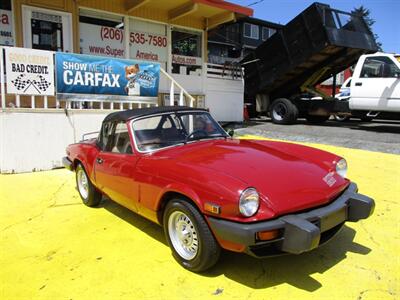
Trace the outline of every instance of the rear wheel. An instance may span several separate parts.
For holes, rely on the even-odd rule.
[[[173,256],[177,262],[187,269],[194,272],[201,272],[206,270],[215,265],[219,258],[220,252],[220,247],[211,232],[203,217],[193,205],[184,199],[172,199],[167,205],[164,212],[163,223],[166,239],[172,251]]]
[[[334,117],[336,121],[342,122],[346,121],[350,119],[350,116],[346,115],[341,115],[335,114]]]
[[[82,200],[85,205],[92,207],[97,206],[100,202],[102,198],[102,194],[98,191],[96,189],[90,181],[88,176],[84,168],[81,164],[78,164],[76,168],[76,182],[78,191]]]
[[[271,106],[270,113],[271,118],[273,123],[280,124],[290,124],[294,123],[297,119],[298,115],[298,110],[296,106],[289,100],[285,98],[279,98],[274,101]]]
[[[321,116],[307,115],[306,118],[309,123],[316,124],[323,123],[328,120],[330,116],[329,115],[327,116]]]

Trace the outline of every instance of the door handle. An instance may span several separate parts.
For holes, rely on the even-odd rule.
[[[99,158],[97,158],[96,161],[98,164],[102,164],[103,163],[103,159]]]
[[[356,81],[355,86],[362,86],[362,82],[357,82]]]

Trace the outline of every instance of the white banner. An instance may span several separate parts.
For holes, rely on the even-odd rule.
[[[2,10],[0,9],[0,45],[11,46],[15,45],[14,44],[13,34],[12,29],[12,12],[8,10]]]
[[[54,66],[53,53],[48,51],[20,48],[16,48],[6,48],[6,57],[7,93],[11,94],[30,95],[54,95]]]
[[[130,57],[136,59],[143,60],[147,60],[161,62],[167,62],[167,48],[168,42],[166,36],[152,33],[141,32],[135,31],[131,31],[129,39],[130,45]]]
[[[120,58],[125,58],[124,30],[111,27],[102,26],[84,23],[79,23],[80,29],[80,52],[83,54],[88,54],[92,55],[113,57]]]

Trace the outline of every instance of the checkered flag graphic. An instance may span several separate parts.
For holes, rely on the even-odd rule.
[[[26,89],[24,88],[28,86],[26,85],[30,85],[31,81],[28,79],[29,80],[24,80],[25,74],[20,74],[16,79],[11,81],[13,83],[17,90],[21,90]]]
[[[33,83],[39,90],[43,91],[43,92],[47,90],[51,84],[51,83],[46,80],[42,75],[39,75],[39,80],[34,80]]]

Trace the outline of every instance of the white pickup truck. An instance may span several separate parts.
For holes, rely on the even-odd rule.
[[[362,118],[364,120],[372,119],[380,114],[388,118],[400,118],[400,55],[399,55],[378,52],[374,54],[361,55],[357,63],[350,83],[349,112],[353,116]]]

